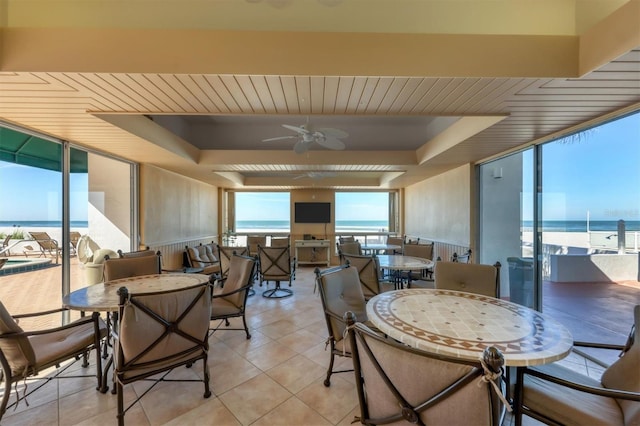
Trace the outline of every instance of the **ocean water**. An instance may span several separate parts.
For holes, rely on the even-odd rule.
[[[10,228],[19,227],[25,229],[31,228],[46,227],[62,227],[62,221],[49,221],[45,220],[29,221],[24,221],[17,220],[13,221],[0,221],[0,230],[5,230],[6,228]],[[70,221],[70,226],[73,228],[88,228],[88,221]]]
[[[349,220],[345,221],[337,220],[334,228],[338,232],[385,232],[389,229],[387,221]],[[251,221],[237,221],[236,232],[251,231],[264,231],[285,232],[290,229],[291,222],[287,220],[253,220]],[[544,221],[542,227],[544,232],[587,232],[587,220],[570,220],[568,221]],[[16,221],[0,221],[0,232],[9,232],[18,227],[25,229],[52,227],[62,227],[61,221],[49,221],[45,220],[35,221]],[[591,220],[589,224],[589,231],[617,231],[618,220]],[[640,221],[625,221],[626,231],[640,231]],[[71,228],[88,228],[88,221],[70,221]],[[533,221],[522,221],[522,231],[533,231]]]
[[[542,232],[587,232],[587,220],[579,220],[557,221],[543,221],[542,226]],[[617,231],[618,224],[618,220],[591,220],[589,223],[589,231]],[[640,221],[625,221],[626,231],[640,231]],[[523,221],[522,226],[522,231],[533,231],[533,221]]]
[[[285,220],[272,220],[256,221],[252,220],[250,221],[236,221],[236,232],[253,231],[268,231],[285,232],[289,230],[292,222]],[[336,221],[335,228],[336,232],[348,232],[352,231],[357,232],[385,232],[389,229],[387,221],[342,221]]]

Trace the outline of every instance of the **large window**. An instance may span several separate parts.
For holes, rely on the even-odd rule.
[[[96,247],[128,251],[131,247],[131,229],[133,210],[131,200],[132,164],[88,152],[41,136],[23,132],[16,128],[0,127],[0,241],[3,245],[0,257],[8,259],[0,271],[2,282],[0,297],[11,313],[19,313],[60,308],[62,294],[102,280],[101,265],[94,265],[93,251],[82,251],[79,237],[91,238]],[[68,158],[69,168],[63,167],[63,158]]]
[[[235,192],[235,232],[240,233],[288,233],[290,229],[290,194],[287,192]]]
[[[337,234],[344,233],[387,233],[390,229],[390,214],[391,208],[394,204],[395,192],[336,192],[335,197],[335,230]]]
[[[480,263],[501,262],[501,296],[551,314],[569,328],[576,340],[592,340],[597,336],[623,342],[632,321],[632,308],[640,296],[638,284],[638,255],[640,239],[640,111],[589,129],[480,165]],[[598,311],[597,317],[584,313]]]

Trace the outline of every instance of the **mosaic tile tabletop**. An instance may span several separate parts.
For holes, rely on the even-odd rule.
[[[208,276],[201,274],[173,273],[150,275],[127,278],[116,280],[106,283],[100,283],[77,290],[63,297],[63,306],[72,309],[101,312],[104,311],[118,311],[119,297],[116,291],[122,286],[127,287],[130,293],[145,293],[184,288],[203,283],[208,281]]]
[[[406,270],[418,270],[431,268],[435,265],[432,260],[409,256],[399,255],[377,255],[381,269]]]
[[[484,349],[489,346],[494,346],[502,352],[507,366],[539,365],[556,361],[567,356],[572,347],[572,336],[566,328],[548,316],[523,306],[498,299],[475,294],[448,290],[418,289],[408,289],[382,293],[372,298],[366,305],[368,319],[387,335],[412,347],[434,353],[475,361],[480,358]]]

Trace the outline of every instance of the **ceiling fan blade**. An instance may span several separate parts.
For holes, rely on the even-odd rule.
[[[346,132],[342,130],[333,128],[320,128],[315,130],[322,133],[326,136],[328,137],[339,138],[345,138],[349,136],[350,135]]]
[[[302,127],[289,125],[285,124],[282,124],[282,127],[291,130],[300,134],[304,134],[308,133],[308,131]]]
[[[279,140],[290,139],[298,139],[298,136],[284,136],[280,137],[277,137],[265,139],[262,140],[262,142],[267,142]]]
[[[346,146],[345,145],[341,140],[332,137],[328,137],[326,138],[319,138],[314,141],[318,143],[318,144],[326,148],[334,150],[344,150]]]
[[[299,140],[294,146],[294,152],[298,154],[301,154],[307,152],[309,148],[309,143],[305,143],[303,140]]]

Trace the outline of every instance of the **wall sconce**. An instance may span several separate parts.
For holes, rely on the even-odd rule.
[[[492,172],[492,177],[495,179],[501,179],[503,176],[503,170],[500,166],[500,168],[494,168]]]

